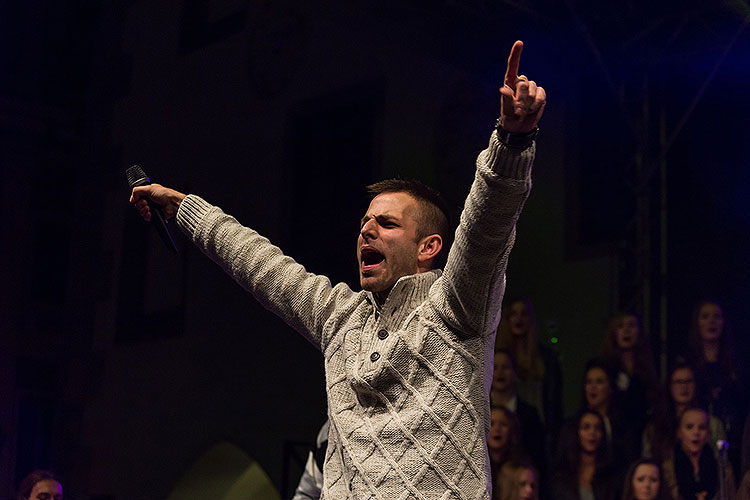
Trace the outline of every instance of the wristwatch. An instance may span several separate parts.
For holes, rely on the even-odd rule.
[[[505,146],[511,149],[522,150],[528,148],[533,142],[539,132],[539,128],[537,127],[530,131],[523,133],[510,132],[501,128],[501,119],[498,118],[495,125],[496,127],[498,138]]]

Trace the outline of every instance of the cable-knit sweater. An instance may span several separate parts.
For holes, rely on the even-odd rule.
[[[359,499],[405,500],[410,499],[490,499],[490,471],[486,443],[490,422],[488,394],[491,383],[494,338],[504,289],[507,260],[515,237],[515,224],[531,187],[530,172],[535,147],[521,151],[507,149],[492,132],[489,147],[477,157],[476,174],[443,272],[436,270],[400,278],[381,306],[368,291],[354,291],[342,283],[332,286],[328,278],[310,273],[268,240],[194,194],[182,200],[176,222],[198,247],[268,308],[321,349],[324,358],[330,428],[321,498],[330,500]]]

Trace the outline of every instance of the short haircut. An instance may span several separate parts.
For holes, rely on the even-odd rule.
[[[372,198],[385,193],[397,193],[402,192],[408,194],[417,200],[420,209],[417,218],[417,238],[421,239],[429,235],[436,234],[440,235],[443,241],[443,245],[447,250],[450,222],[450,218],[448,206],[438,191],[416,180],[394,179],[386,179],[367,186],[367,190]]]

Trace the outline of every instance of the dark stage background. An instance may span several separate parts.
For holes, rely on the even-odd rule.
[[[282,492],[300,471],[285,451],[312,440],[325,417],[322,360],[316,349],[268,313],[178,234],[181,254],[174,258],[129,205],[124,169],[137,162],[157,182],[202,196],[263,233],[312,270],[356,285],[355,241],[359,218],[366,207],[365,184],[389,176],[418,177],[442,189],[457,215],[471,180],[475,155],[484,147],[499,110],[498,93],[510,45],[518,38],[526,41],[521,70],[546,87],[549,100],[539,137],[534,189],[521,220],[508,274],[508,293],[533,299],[544,340],[558,350],[564,365],[566,411],[577,407],[583,362],[597,353],[608,316],[625,308],[644,314],[656,351],[665,358],[684,344],[692,305],[703,296],[716,297],[723,305],[743,354],[747,353],[750,234],[750,126],[750,35],[748,2],[580,2],[462,0],[427,2],[421,0],[328,2],[215,0],[115,1],[0,2],[0,316],[0,498],[10,498],[17,480],[35,467],[51,467],[64,475],[67,497],[78,499],[165,499],[192,464],[216,443],[230,442],[256,460]]]

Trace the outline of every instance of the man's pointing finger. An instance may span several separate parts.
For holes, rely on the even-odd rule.
[[[518,73],[520,62],[521,53],[523,48],[523,42],[519,40],[514,43],[514,44],[509,55],[504,84],[508,85],[511,89],[515,89],[518,78]]]

